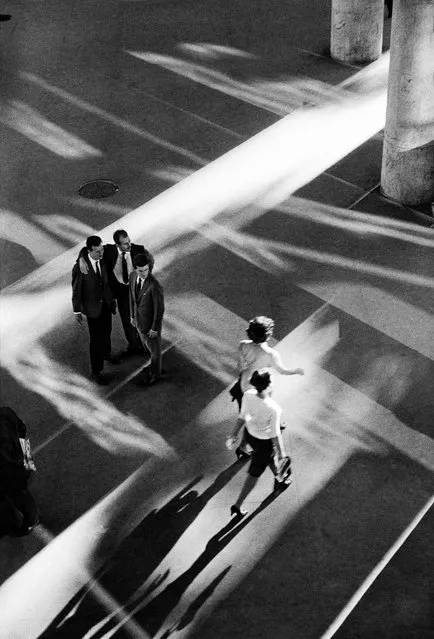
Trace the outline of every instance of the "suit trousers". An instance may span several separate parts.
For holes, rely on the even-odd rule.
[[[87,317],[90,340],[90,359],[92,372],[96,374],[102,372],[104,365],[104,359],[111,353],[111,341],[112,315],[110,310],[105,302],[103,302],[102,309],[100,316],[96,318]]]
[[[116,284],[116,290],[118,311],[120,316],[125,336],[130,347],[134,349],[140,346],[140,341],[139,341],[136,329],[131,324],[130,316],[129,285]]]
[[[0,534],[8,534],[18,532],[20,529],[34,526],[39,520],[37,507],[34,499],[27,487],[10,492],[0,492]]]
[[[162,364],[161,339],[161,332],[158,332],[157,336],[153,338],[147,337],[149,336],[145,334],[138,328],[138,333],[144,348],[149,354],[151,359],[150,370],[151,374],[159,377],[161,376]]]

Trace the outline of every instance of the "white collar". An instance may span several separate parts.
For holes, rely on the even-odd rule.
[[[101,261],[100,260],[96,260],[91,257],[90,254],[88,256],[91,263],[92,263],[95,271],[96,268],[96,264]]]

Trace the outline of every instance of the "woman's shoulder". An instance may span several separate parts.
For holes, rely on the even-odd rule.
[[[251,340],[241,340],[239,343],[238,350],[242,353],[247,353],[250,349],[250,348],[253,343]]]
[[[268,407],[274,412],[278,413],[282,411],[281,407],[279,405],[275,400],[270,397],[267,397],[265,401]]]

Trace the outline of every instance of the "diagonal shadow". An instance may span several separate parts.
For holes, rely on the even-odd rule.
[[[181,618],[172,628],[167,629],[160,639],[166,639],[175,632],[183,629],[189,625],[193,620],[196,614],[207,599],[211,597],[218,586],[232,567],[228,565],[224,570],[220,572],[216,578],[195,598]]]
[[[210,499],[216,495],[242,468],[243,464],[236,461],[217,476],[212,484],[200,495],[192,488],[201,480],[200,476],[195,478],[184,487],[160,509],[151,511],[120,546],[109,566],[102,569],[100,583],[121,605],[132,606],[137,602],[137,595],[141,598],[148,597],[168,577],[168,572],[158,576],[145,591],[141,590],[143,584],[165,557],[200,513]],[[45,632],[41,635],[41,639],[60,637],[64,639],[75,639],[107,615],[107,610],[96,601],[93,585],[86,585],[60,613]],[[92,635],[96,638],[104,635],[105,629],[101,634]]]
[[[162,625],[164,621],[180,600],[187,589],[196,578],[243,529],[278,497],[280,493],[271,493],[250,515],[242,519],[233,518],[209,540],[203,552],[187,570],[172,582],[146,605],[140,608],[134,616],[134,620],[153,637]],[[217,584],[213,581],[193,603],[177,624],[175,629],[180,629],[190,622],[200,607],[212,593]],[[122,637],[124,630],[116,636]],[[219,576],[223,578],[224,574]]]

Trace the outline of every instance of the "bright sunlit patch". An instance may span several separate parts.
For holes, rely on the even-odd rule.
[[[38,263],[44,263],[58,255],[65,250],[65,245],[59,242],[31,221],[16,213],[5,209],[0,209],[0,237],[13,243],[18,243],[25,247],[32,255]]]
[[[215,59],[231,57],[240,58],[253,59],[258,57],[250,53],[231,47],[209,43],[178,43],[178,49],[198,56],[207,59]]]
[[[103,156],[102,152],[74,135],[66,131],[43,116],[37,111],[21,101],[13,100],[7,106],[2,108],[0,112],[0,123],[13,129],[39,145],[62,157],[69,159],[84,159],[90,157]]]

